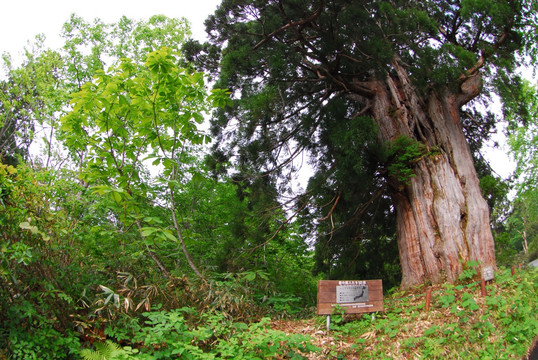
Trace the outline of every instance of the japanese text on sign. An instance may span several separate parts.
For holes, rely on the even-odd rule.
[[[340,285],[336,287],[336,299],[338,304],[345,303],[354,303],[369,302],[369,295],[368,286],[365,284],[361,285]]]

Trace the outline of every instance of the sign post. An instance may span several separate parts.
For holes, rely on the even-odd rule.
[[[335,306],[339,306],[345,309],[345,314],[354,314],[384,311],[383,296],[382,280],[320,280],[318,283],[317,310],[317,315],[327,315],[327,329],[329,329],[330,321],[330,316]]]
[[[491,267],[486,267],[482,269],[481,289],[481,293],[483,297],[487,296],[486,283],[486,282],[490,281],[494,279],[494,271],[493,267],[489,266]]]

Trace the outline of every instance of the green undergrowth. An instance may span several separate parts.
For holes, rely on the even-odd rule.
[[[425,308],[426,287],[420,287],[411,292],[397,292],[385,298],[385,313],[362,315],[358,320],[339,316],[333,316],[333,335],[337,340],[354,343],[344,352],[333,349],[334,358],[387,359],[520,359],[526,355],[533,339],[538,335],[538,269],[518,270],[513,277],[509,268],[497,271],[495,281],[486,285],[487,295],[482,297],[481,288],[476,275],[468,273],[461,277],[459,284],[432,287],[431,305],[428,312]]]
[[[385,298],[385,312],[352,317],[336,313],[332,315],[331,331],[322,333],[335,341],[319,341],[320,328],[324,327],[324,317],[317,317],[311,334],[293,333],[293,325],[287,333],[272,329],[270,318],[265,318],[251,323],[237,322],[221,313],[200,313],[190,308],[162,311],[154,309],[118,326],[109,323],[105,330],[106,339],[81,352],[84,359],[262,359],[302,359],[311,358],[346,359],[350,358],[367,359],[520,359],[526,354],[533,340],[538,334],[537,302],[538,296],[538,270],[518,270],[514,276],[509,269],[501,269],[496,274],[496,279],[486,285],[487,295],[483,297],[476,272],[468,271],[461,275],[459,283],[432,287],[431,306],[425,309],[426,286],[422,286],[406,292],[395,292]]]
[[[80,354],[84,359],[263,359],[271,358],[302,359],[309,353],[318,351],[307,335],[298,334],[290,335],[271,328],[271,321],[282,316],[300,316],[299,299],[291,295],[284,295],[271,290],[269,277],[262,271],[249,271],[236,274],[225,274],[221,276],[192,282],[185,278],[177,280],[166,289],[168,298],[166,304],[157,301],[167,298],[157,295],[137,294],[133,288],[144,289],[129,282],[113,289],[102,286],[102,298],[95,302],[95,321],[85,318],[77,323],[84,328],[85,339],[84,348]],[[174,307],[172,297],[176,303],[188,304]]]
[[[522,359],[538,334],[538,269],[517,270],[513,276],[510,269],[499,269],[494,280],[486,285],[487,295],[483,296],[476,271],[470,266],[462,275],[458,284],[447,284],[431,287],[432,291],[430,309],[425,309],[426,285],[408,291],[397,291],[385,297],[385,312],[352,316],[335,313],[331,318],[331,332],[324,331],[325,318],[316,316],[310,320],[286,320],[286,332],[274,329],[275,322],[268,317],[246,319],[247,313],[239,307],[231,313],[220,310],[221,305],[194,308],[185,306],[174,309],[153,305],[146,311],[117,314],[100,323],[97,318],[87,330],[84,336],[66,336],[43,327],[41,331],[27,337],[20,332],[10,340],[12,353],[5,358],[0,350],[0,358],[27,359],[40,359],[39,354],[53,354],[53,349],[70,349],[48,358],[83,359],[304,359],[311,358],[346,359]],[[314,324],[307,331],[299,325],[305,323]]]
[[[86,349],[81,352],[84,359],[169,359],[173,358],[184,359],[263,359],[270,358],[303,359],[305,354],[319,350],[310,343],[307,336],[297,334],[288,335],[281,331],[270,329],[270,318],[264,318],[259,322],[248,324],[229,320],[222,313],[210,314],[199,314],[189,308],[183,308],[170,311],[155,311],[143,313],[143,321],[132,321],[128,327],[117,328],[108,327],[105,334],[110,338],[105,342],[97,343],[94,350]],[[192,317],[197,317],[197,325],[192,325]],[[120,346],[121,343],[129,345]]]

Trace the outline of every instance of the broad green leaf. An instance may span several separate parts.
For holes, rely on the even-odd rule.
[[[96,185],[92,187],[94,193],[96,193],[99,195],[103,195],[110,192],[111,190],[110,186],[106,185]]]
[[[254,272],[246,272],[244,278],[249,281],[254,281],[256,277],[256,273]]]
[[[169,230],[165,230],[162,232],[167,239],[173,241],[173,242],[177,242],[178,240]]]
[[[158,231],[158,228],[152,227],[145,227],[141,229],[141,234],[143,237],[147,237],[152,235],[153,234],[157,231]]]
[[[119,192],[115,191],[114,192],[113,190],[112,195],[114,199],[117,203],[121,202],[122,198],[121,194]]]

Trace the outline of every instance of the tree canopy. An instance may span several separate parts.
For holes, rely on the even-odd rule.
[[[533,64],[536,57],[536,3],[531,1],[386,1],[289,1],[224,1],[206,23],[212,47],[191,44],[185,47],[189,60],[206,60],[210,49],[221,47],[219,68],[210,68],[215,62],[198,63],[219,76],[215,86],[231,89],[234,104],[221,110],[213,120],[212,131],[221,145],[217,151],[226,157],[235,159],[241,173],[272,177],[281,187],[287,185],[286,171],[298,170],[304,152],[315,172],[303,200],[314,203],[314,218],[326,220],[317,226],[318,250],[335,247],[326,253],[324,261],[332,267],[331,258],[342,256],[347,250],[359,257],[356,243],[366,244],[374,239],[394,238],[393,218],[395,209],[387,199],[391,197],[398,208],[401,201],[397,194],[405,187],[406,197],[420,189],[418,174],[434,165],[416,166],[421,161],[447,155],[447,161],[464,184],[476,181],[472,161],[460,159],[459,151],[469,146],[481,177],[489,172],[478,152],[497,122],[503,119],[490,105],[497,94],[503,100],[521,92],[521,82],[517,71],[520,66]],[[431,228],[431,243],[422,247],[436,247],[437,229],[453,220],[436,219]],[[463,190],[468,205],[462,205],[461,215],[485,211],[469,210],[470,198],[480,198],[477,190]],[[457,122],[464,134],[463,140],[455,140],[453,130],[441,129],[449,122]],[[492,262],[492,237],[475,242],[490,248],[488,256],[478,261]],[[342,243],[333,240],[344,225],[351,225],[354,229],[340,235],[345,239]],[[488,215],[481,215],[474,222],[485,224]],[[469,222],[465,221],[456,227],[469,229]],[[444,251],[433,251],[431,262]],[[462,237],[469,239],[478,236],[468,233]],[[447,104],[432,105],[439,99]],[[400,207],[395,214],[406,212]],[[455,119],[446,119],[455,112]],[[444,207],[458,200],[452,199]],[[453,230],[446,230],[449,238]]]
[[[509,96],[506,92],[517,90],[519,79],[515,72],[519,66],[532,63],[532,59],[525,62],[524,55],[533,56],[536,52],[534,35],[535,11],[533,2],[481,2],[475,1],[453,2],[366,2],[322,1],[311,3],[302,1],[237,3],[225,0],[215,14],[206,23],[213,44],[225,46],[217,86],[226,87],[235,92],[238,104],[224,112],[215,122],[215,133],[222,129],[222,137],[231,133],[242,133],[235,138],[246,156],[249,148],[271,158],[258,156],[257,163],[286,164],[287,159],[280,150],[285,142],[294,142],[290,149],[307,149],[320,158],[311,162],[320,167],[328,162],[322,159],[331,137],[327,133],[339,119],[354,119],[362,129],[366,126],[357,119],[357,114],[366,113],[367,104],[356,104],[344,94],[370,94],[363,84],[372,77],[382,78],[395,71],[392,65],[395,57],[404,65],[412,81],[424,92],[446,86],[456,88],[479,70],[484,80],[482,101],[490,101],[492,93]],[[477,152],[496,117],[476,111],[477,101],[465,109],[465,131]],[[460,102],[465,103],[478,94],[462,92]],[[361,138],[358,143],[371,147],[371,142]],[[297,155],[300,151],[290,151],[289,156]],[[364,133],[370,134],[372,129],[365,127]],[[228,129],[222,125],[233,123]],[[240,119],[236,125],[232,119]]]

